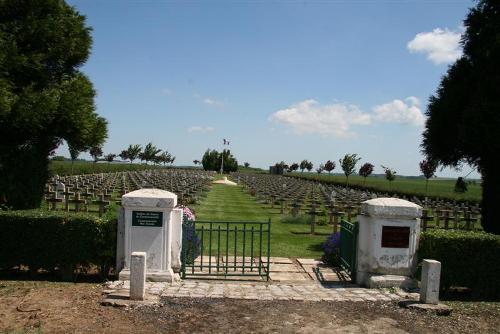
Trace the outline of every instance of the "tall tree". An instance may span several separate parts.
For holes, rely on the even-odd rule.
[[[495,0],[480,0],[475,8],[471,9],[464,22],[465,31],[462,36],[463,54],[448,70],[447,74],[443,77],[435,95],[430,97],[430,102],[426,113],[428,117],[423,135],[422,147],[428,159],[435,160],[445,166],[457,167],[466,162],[478,168],[482,178],[482,225],[485,231],[500,234],[500,224],[496,210],[500,199],[500,174],[497,167],[497,160],[500,149],[500,70],[500,2]]]
[[[313,164],[313,163],[308,161],[306,167],[306,168],[308,171],[309,172],[312,170],[314,165]]]
[[[95,164],[103,154],[102,147],[100,146],[94,146],[90,148],[89,153],[93,158]]]
[[[119,153],[119,157],[123,160],[129,160],[129,155],[127,150],[122,150],[120,154]]]
[[[374,165],[370,163],[364,163],[360,168],[358,174],[364,178],[363,186],[364,185],[366,184],[366,178],[373,173],[374,167]]]
[[[112,162],[113,162],[116,156],[116,154],[108,154],[104,156],[104,158],[106,161],[111,163]]]
[[[308,163],[308,160],[304,160],[306,159],[302,160],[299,166],[302,173],[303,173],[304,169],[306,169],[308,165],[309,161]]]
[[[149,142],[145,147],[143,153],[142,151],[142,156],[141,160],[145,160],[146,161],[146,165],[149,161],[154,161],[156,157],[162,150],[158,148],[151,142]]]
[[[127,151],[127,156],[131,163],[138,158],[142,151],[142,149],[141,145],[138,144],[132,145],[133,144],[129,145],[126,151]]]
[[[343,159],[339,159],[339,162],[342,169],[346,177],[346,185],[348,185],[349,184],[348,180],[350,175],[354,174],[355,168],[357,163],[361,158],[356,155],[358,154],[346,154]]]
[[[381,167],[384,169],[385,177],[389,182],[390,188],[391,191],[392,189],[392,182],[395,180],[396,176],[396,171],[388,167],[386,167],[382,165]]]
[[[334,170],[336,166],[335,162],[334,162],[330,160],[329,160],[324,164],[324,168],[330,175],[331,171],[333,171]]]
[[[207,149],[202,158],[203,169],[209,171],[220,171],[222,158],[224,159],[224,163],[223,170],[225,174],[230,172],[237,171],[238,167],[238,163],[235,157],[231,154],[230,150],[225,150],[221,153],[215,150]]]
[[[297,163],[293,163],[289,166],[289,170],[292,172],[293,172],[299,169],[299,164]]]
[[[68,146],[70,147],[68,147],[71,159],[71,174],[73,174],[74,161],[76,160],[81,152],[76,148],[71,145]]]
[[[320,164],[318,168],[316,168],[316,172],[319,174],[320,174],[325,170],[325,166],[324,164]]]
[[[419,163],[420,170],[426,179],[425,189],[425,193],[427,196],[428,188],[428,183],[429,179],[433,177],[438,166],[437,162],[430,160],[424,160]]]
[[[2,0],[0,6],[0,195],[6,199],[8,206],[19,209],[39,207],[43,197],[44,187],[49,175],[48,170],[49,157],[63,140],[81,151],[103,143],[107,135],[107,122],[95,113],[94,99],[95,93],[91,82],[79,69],[88,58],[92,41],[90,33],[91,29],[86,25],[84,17],[62,0],[46,0],[42,1],[28,0],[8,1]]]

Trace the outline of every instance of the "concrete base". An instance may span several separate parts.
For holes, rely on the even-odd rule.
[[[406,290],[410,289],[414,289],[418,287],[418,281],[412,278],[407,276],[389,275],[384,275],[368,274],[363,284],[369,288],[385,288],[398,287]]]
[[[409,309],[416,310],[424,312],[430,312],[435,314],[439,316],[446,316],[452,313],[452,308],[444,304],[427,304],[419,302],[412,300],[403,300],[398,303],[400,307],[408,308]]]
[[[147,272],[146,275],[146,281],[151,282],[166,282],[170,283],[181,280],[179,274],[175,273],[172,271],[154,271],[152,272]],[[123,269],[119,274],[119,278],[117,278],[121,281],[129,281],[130,279],[130,270],[128,269]]]

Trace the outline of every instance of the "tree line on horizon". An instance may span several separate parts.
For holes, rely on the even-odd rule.
[[[346,178],[346,185],[349,185],[349,177],[355,173],[357,163],[362,159],[356,153],[351,154],[347,153],[343,158],[339,159],[339,164]],[[305,159],[298,163],[295,162],[287,165],[284,161],[278,162],[273,166],[277,169],[290,173],[295,172],[300,169],[302,174],[306,169],[309,173],[313,170],[314,164],[306,159]],[[434,177],[438,164],[436,161],[428,160],[424,160],[419,163],[420,169],[426,180],[426,194],[428,189],[428,182],[430,178]],[[372,163],[366,162],[358,169],[358,174],[364,178],[363,185],[366,185],[366,180],[373,172],[375,166]],[[335,162],[331,160],[329,160],[324,163],[321,163],[315,170],[319,175],[325,171],[330,174],[337,166]],[[386,179],[392,187],[392,183],[396,178],[397,171],[387,166],[381,165],[381,167],[384,171],[384,175]],[[457,192],[465,192],[467,189],[463,187],[462,183],[457,180],[457,184],[460,183],[460,186],[455,188]]]

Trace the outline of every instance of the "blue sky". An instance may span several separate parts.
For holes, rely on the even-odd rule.
[[[177,156],[176,165],[186,165],[201,157],[207,148],[221,149],[223,137],[229,139],[231,150],[241,163],[248,161],[252,166],[265,167],[280,161],[293,162],[308,159],[317,165],[329,159],[337,160],[346,153],[358,153],[366,161],[376,165],[376,172],[381,172],[380,164],[391,167],[402,175],[419,175],[418,163],[422,158],[419,147],[428,97],[434,93],[447,67],[460,53],[457,42],[462,31],[462,22],[473,1],[319,1],[312,2],[172,1],[133,1],[71,0],[71,4],[87,17],[87,24],[92,26],[94,43],[91,57],[82,70],[91,78],[98,93],[96,100],[97,112],[109,120],[109,137],[104,146],[105,153],[118,153],[130,144],[151,142]],[[470,167],[460,172],[445,170],[438,174],[444,176],[468,174]],[[62,146],[57,152],[68,156],[66,148]]]

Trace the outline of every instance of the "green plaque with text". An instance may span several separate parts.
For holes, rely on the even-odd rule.
[[[162,227],[163,223],[163,212],[141,211],[132,211],[132,226],[149,227]]]

